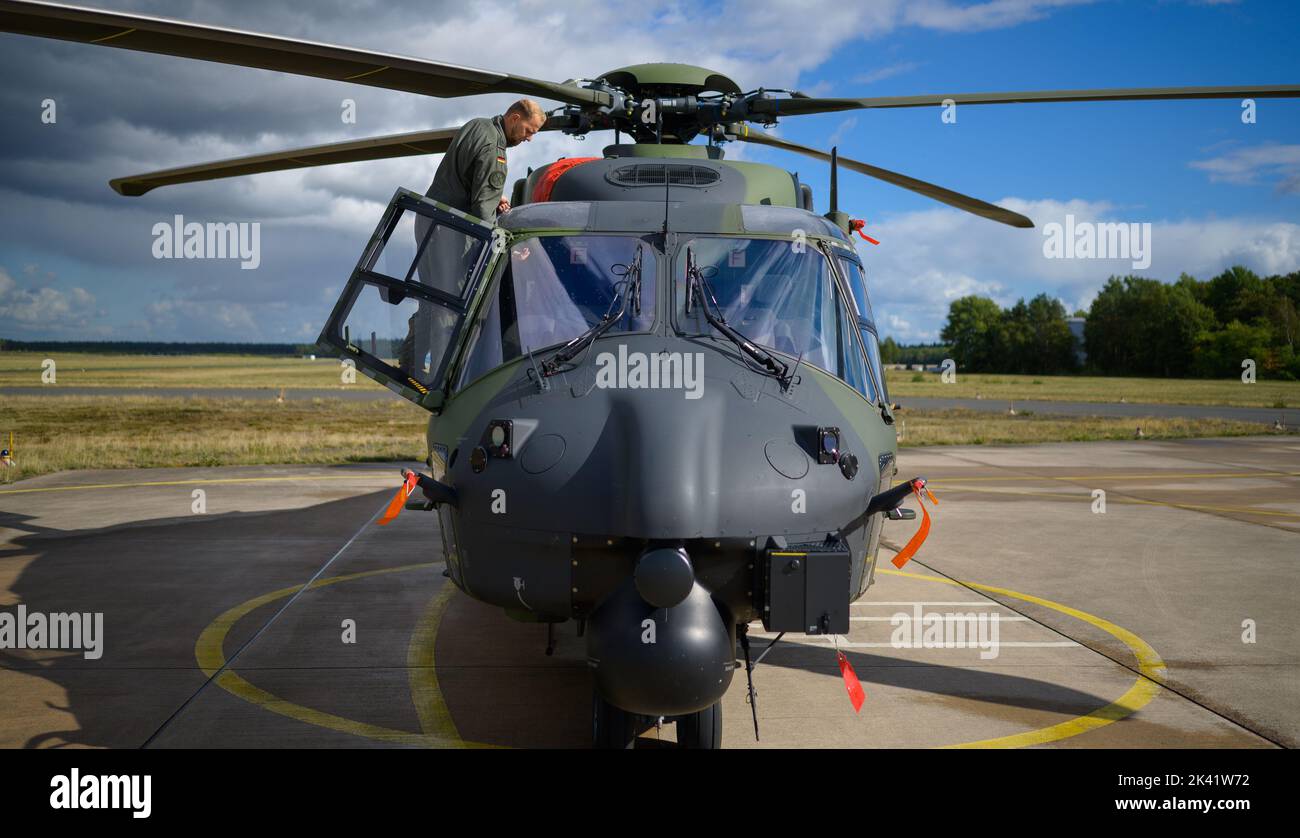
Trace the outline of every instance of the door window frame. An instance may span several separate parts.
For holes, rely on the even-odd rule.
[[[484,277],[490,273],[496,261],[495,228],[451,207],[406,189],[398,189],[366,246],[319,337],[319,341],[338,350],[343,358],[353,360],[357,369],[405,398],[435,412],[445,401],[448,382],[462,344],[469,311]],[[346,320],[363,292],[370,287],[375,288],[383,300],[395,305],[409,297],[442,307],[456,315],[456,322],[438,366],[426,384],[365,350],[343,333]],[[412,280],[426,247],[439,227],[450,228],[484,242],[459,296]],[[398,279],[373,269],[406,211],[431,219],[433,223],[416,247],[414,257],[403,278]]]

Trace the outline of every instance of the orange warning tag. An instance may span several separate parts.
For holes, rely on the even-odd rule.
[[[912,482],[912,488],[922,512],[922,522],[918,530],[905,546],[891,561],[900,570],[913,556],[928,536],[931,526],[931,518],[924,504],[921,492],[923,490],[933,504],[937,505],[937,500],[927,486],[923,479],[918,478]]]
[[[866,698],[865,692],[852,666],[843,652],[837,650],[837,659],[849,698],[854,708],[855,712],[859,712]]]
[[[418,473],[409,470],[406,474],[404,482],[385,510],[383,516],[378,520],[378,525],[386,525],[397,516],[404,507],[407,500],[418,482]]]

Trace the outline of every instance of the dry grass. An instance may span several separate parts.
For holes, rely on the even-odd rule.
[[[1025,444],[1073,441],[1134,440],[1138,426],[1142,429],[1144,439],[1164,439],[1258,435],[1275,432],[1263,425],[1232,420],[1212,419],[1058,416],[1034,413],[1014,416],[960,409],[935,411],[903,409],[897,413],[897,426],[900,432],[900,446],[1010,444]]]
[[[7,447],[9,430],[15,431],[15,467],[0,468],[0,483],[51,472],[84,469],[302,463],[306,464],[424,459],[428,412],[396,397],[372,402],[329,399],[292,400],[281,403],[265,400],[134,397],[19,396],[0,399],[0,432]]]
[[[136,397],[42,396],[5,397],[0,403],[0,432],[6,444],[10,429],[16,433],[16,467],[0,468],[0,484],[60,470],[120,468],[423,460],[428,413],[396,397],[375,401],[344,401],[337,399],[290,400],[280,404],[272,400]],[[897,416],[903,445],[1035,443],[1133,438],[1139,423],[1148,439],[1266,434],[1261,425],[1213,419],[1143,419],[1030,415],[1010,416],[965,410],[923,411],[902,409]]]
[[[0,352],[0,387],[41,387],[43,361],[48,357],[55,361],[56,382],[54,386],[81,387],[99,386],[155,388],[183,387],[210,388],[341,388],[342,384],[340,359],[317,356],[314,361],[296,357],[225,355],[163,356],[133,355],[101,355],[82,353],[58,353]],[[381,388],[359,372],[350,388]]]
[[[972,374],[957,373],[956,382],[945,384],[938,373],[922,373],[904,370],[887,370],[887,380],[890,396],[905,405],[908,397],[963,398],[1007,401],[1028,400],[1044,400],[1098,402],[1162,403],[1262,407],[1300,408],[1300,382],[1267,381],[1245,384],[1236,378],[1222,380]]]
[[[1300,408],[1300,382],[1262,381],[1247,386],[1235,378],[1216,380],[1059,376],[1026,376],[958,373],[956,382],[943,385],[938,374],[889,369],[887,376],[891,396],[902,402],[911,397],[977,398],[1008,401],[1033,399],[1108,402],[1143,402]],[[314,361],[291,357],[222,355],[162,356],[55,353],[58,386],[78,387],[237,388],[296,389],[341,388],[339,359],[319,357]],[[0,352],[0,387],[42,387],[41,374],[45,353]],[[382,388],[360,373],[348,388]]]

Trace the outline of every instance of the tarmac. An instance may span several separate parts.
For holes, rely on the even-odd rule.
[[[1292,435],[1247,438],[902,449],[899,477],[926,476],[938,499],[930,538],[901,573],[888,560],[917,528],[915,520],[888,523],[875,584],[852,608],[852,630],[839,638],[785,636],[754,671],[760,739],[756,743],[743,671],[734,678],[723,703],[725,747],[1064,747],[1071,748],[1292,747],[1300,742],[1300,611],[1300,440]],[[555,654],[545,655],[546,627],[518,622],[459,593],[445,578],[435,516],[409,510],[383,528],[375,520],[399,483],[398,464],[327,467],[249,467],[70,472],[0,487],[0,612],[103,613],[102,656],[67,650],[0,649],[0,747],[587,747],[592,693],[583,644],[572,622],[558,626]],[[840,676],[836,648],[845,653],[866,690],[866,702],[855,714]],[[969,625],[968,642],[934,647],[925,628]],[[642,746],[673,743],[673,724],[644,733]],[[773,638],[752,626],[756,654]]]

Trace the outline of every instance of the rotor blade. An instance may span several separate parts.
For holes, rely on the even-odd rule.
[[[1300,85],[1257,85],[1249,86],[1135,88],[1078,90],[1003,92],[859,98],[820,98],[800,96],[786,99],[757,100],[749,106],[754,113],[787,116],[870,108],[893,108],[935,106],[950,102],[957,104],[993,104],[1050,102],[1150,100],[1276,98],[1300,97]]]
[[[110,180],[110,187],[123,196],[139,196],[162,186],[309,167],[428,154],[438,154],[446,151],[459,128],[447,128],[334,143],[180,167]],[[565,115],[549,117],[540,131],[560,130],[570,125],[571,119]]]
[[[299,168],[445,152],[459,128],[416,132],[329,144],[237,158],[169,169],[111,180],[110,184],[115,191],[124,196],[140,196],[158,187],[170,185]]]
[[[898,173],[848,158],[842,155],[837,155],[839,165],[862,174],[893,184],[973,214],[1014,227],[1031,228],[1035,225],[1030,219],[1018,213],[954,191]],[[779,148],[830,162],[831,154],[820,150],[783,140],[768,134],[750,129],[744,125],[728,126],[727,133],[735,133],[738,140]]]
[[[572,104],[610,104],[609,95],[579,87],[433,61],[180,21],[27,0],[0,0],[0,31],[79,42],[277,71],[439,97],[453,97],[502,92],[541,97]]]

